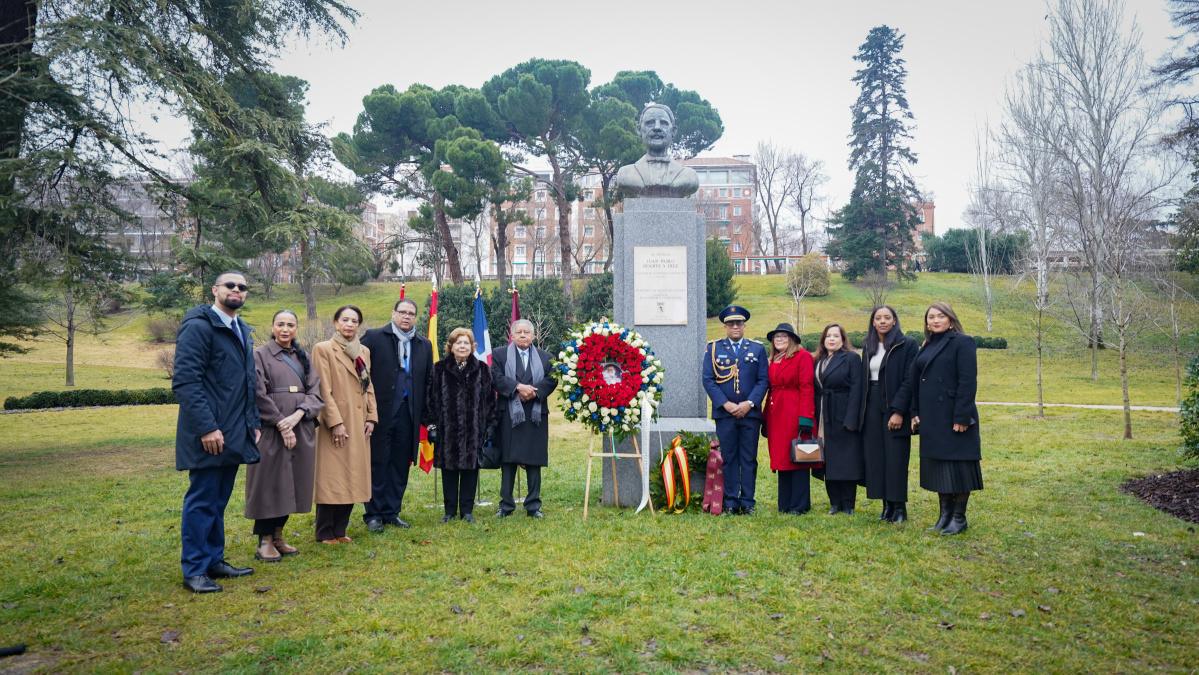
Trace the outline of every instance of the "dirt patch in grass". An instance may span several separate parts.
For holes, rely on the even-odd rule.
[[[1122,490],[1134,495],[1154,507],[1184,520],[1199,523],[1199,469],[1190,469],[1129,480],[1121,486]]]

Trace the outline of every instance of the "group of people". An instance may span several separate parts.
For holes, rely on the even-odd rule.
[[[315,539],[326,546],[352,543],[347,531],[354,504],[363,503],[366,529],[379,534],[388,526],[410,527],[400,516],[411,466],[418,458],[422,424],[433,446],[433,465],[441,470],[444,498],[444,523],[457,518],[473,523],[481,453],[492,449],[502,471],[499,518],[515,513],[513,490],[518,468],[524,466],[528,483],[524,505],[528,517],[541,518],[541,467],[548,465],[548,397],[557,384],[550,375],[550,354],[534,346],[534,325],[526,319],[512,323],[510,344],[494,353],[492,366],[478,359],[473,331],[462,327],[450,331],[443,358],[434,364],[432,343],[416,331],[417,304],[408,298],[395,303],[390,322],[358,334],[365,317],[357,306],[343,305],[333,315],[334,336],[305,350],[297,343],[298,315],[281,309],[272,318],[270,339],[256,348],[249,327],[238,315],[249,290],[244,274],[226,271],[212,284],[213,304],[195,307],[184,316],[177,337],[173,386],[180,407],[176,437],[176,469],[189,471],[189,486],[183,501],[181,560],[184,586],[197,594],[223,590],[214,579],[252,575],[253,568],[234,566],[225,559],[224,513],[241,464],[247,464],[245,516],[253,521],[257,561],[276,562],[299,551],[283,537],[290,514],[309,512],[315,499]]]
[[[855,351],[842,324],[825,325],[813,356],[790,324],[782,323],[767,334],[768,347],[743,335],[750,311],[734,304],[719,313],[727,337],[708,343],[701,365],[724,464],[723,513],[753,514],[759,433],[767,439],[771,470],[778,475],[778,511],[801,515],[811,509],[809,474],[823,479],[829,500],[829,514],[854,514],[859,486],[865,486],[867,498],[882,500],[881,520],[892,523],[907,521],[908,471],[912,435],[920,435],[920,486],[940,496],[940,515],[931,529],[952,536],[967,529],[966,509],[970,493],[982,489],[980,436],[976,403],[977,375],[976,346],[949,305],[936,301],[925,310],[923,344],[903,335],[897,311],[886,304],[872,309],[861,354]],[[792,446],[797,440],[806,446],[816,444],[821,452],[819,463],[795,456]]]

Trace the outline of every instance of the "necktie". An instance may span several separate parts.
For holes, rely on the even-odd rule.
[[[231,323],[231,326],[240,343],[243,348],[245,347],[245,340],[242,333],[240,329],[238,320],[235,317]]]
[[[409,371],[409,351],[410,347],[408,342],[403,342],[401,347],[402,353],[402,367],[405,372]]]
[[[528,371],[528,354],[527,350],[521,350],[520,353],[522,365],[522,371]]]
[[[731,342],[733,355],[736,357],[738,356],[739,348],[739,342]]]

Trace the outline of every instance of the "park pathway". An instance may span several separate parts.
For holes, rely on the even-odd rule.
[[[1059,403],[1044,403],[1045,407],[1090,409],[1101,410],[1124,410],[1122,405],[1081,404]],[[1164,412],[1176,413],[1180,411],[1177,407],[1131,405],[1130,410],[1135,411]],[[976,405],[1018,407],[1037,407],[1036,402],[1000,402],[978,401]]]

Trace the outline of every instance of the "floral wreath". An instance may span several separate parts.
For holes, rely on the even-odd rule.
[[[644,339],[636,332],[604,319],[570,332],[553,364],[553,373],[560,383],[560,406],[566,419],[581,422],[599,434],[613,434],[621,438],[637,430],[641,422],[641,404],[648,399],[657,417],[657,407],[662,397],[663,366]]]

